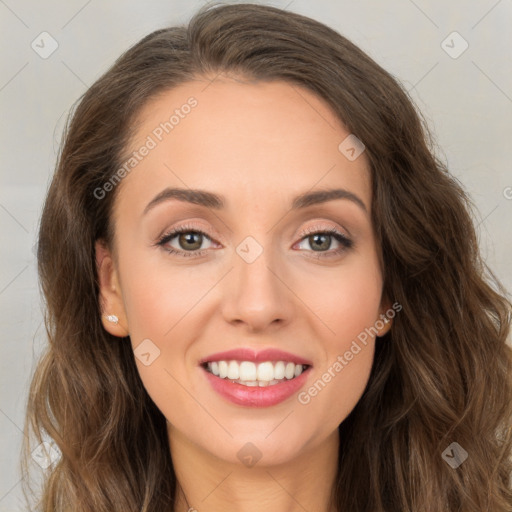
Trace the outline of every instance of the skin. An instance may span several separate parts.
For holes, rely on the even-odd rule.
[[[334,510],[329,501],[336,474],[339,439],[337,428],[355,406],[366,387],[373,360],[374,338],[305,406],[294,396],[272,407],[254,408],[235,405],[217,394],[208,383],[198,361],[208,355],[238,347],[283,349],[310,360],[314,363],[302,392],[314,384],[366,327],[371,327],[390,306],[382,296],[382,276],[372,224],[370,175],[365,154],[350,162],[337,147],[350,134],[326,104],[306,89],[282,82],[251,83],[223,76],[211,82],[202,77],[154,97],[143,109],[131,150],[139,148],[155,128],[193,95],[199,103],[123,180],[114,206],[115,250],[111,251],[98,241],[96,249],[103,312],[119,316],[118,326],[103,318],[104,328],[117,337],[129,335],[134,349],[147,338],[161,353],[148,367],[136,358],[139,374],[150,396],[168,420],[168,432],[175,471],[189,505],[181,495],[174,511],[186,511],[188,506],[207,511]],[[172,255],[156,244],[160,235],[184,224],[208,233],[202,242],[203,256]],[[166,187],[201,189],[225,196],[225,208],[217,210],[171,198],[143,214],[145,207]],[[301,193],[343,187],[363,200],[366,211],[349,199],[338,199],[292,211],[291,200]],[[318,257],[344,247],[333,238],[329,249],[315,252],[305,229],[316,231],[334,228],[353,240],[353,246],[332,257]],[[249,235],[264,249],[256,260],[248,264],[235,249]],[[250,441],[262,455],[254,467],[245,467],[236,453]],[[166,245],[187,253],[188,246],[177,236]],[[389,330],[390,322],[378,333],[379,337]]]

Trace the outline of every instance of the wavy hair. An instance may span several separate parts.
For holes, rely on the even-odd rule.
[[[508,340],[511,306],[507,293],[480,256],[474,224],[473,204],[463,188],[437,156],[428,128],[401,84],[360,49],[331,28],[306,17],[269,6],[242,4],[207,6],[198,11],[187,26],[156,30],[129,49],[87,90],[68,119],[59,158],[42,212],[38,245],[38,271],[44,301],[48,348],[37,366],[30,389],[25,436],[37,443],[49,436],[61,451],[61,457],[45,473],[37,506],[44,512],[164,512],[175,503],[176,482],[167,436],[166,421],[145,390],[137,371],[130,342],[110,335],[102,326],[94,243],[101,238],[111,247],[115,228],[111,215],[117,189],[99,201],[93,192],[113,177],[124,160],[141,108],[156,95],[198,77],[212,78],[222,72],[258,81],[280,80],[308,89],[324,100],[350,132],[364,142],[371,173],[373,228],[382,253],[385,295],[403,306],[389,333],[377,341],[375,359],[366,391],[340,428],[339,469],[332,500],[338,510],[357,512],[504,512],[512,510],[511,482],[512,355]],[[470,456],[454,470],[442,458],[443,451],[456,441]],[[34,445],[26,442],[26,460]]]

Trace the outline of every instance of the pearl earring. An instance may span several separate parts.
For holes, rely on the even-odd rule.
[[[117,325],[119,320],[117,316],[115,315],[107,315],[106,317],[108,321]]]

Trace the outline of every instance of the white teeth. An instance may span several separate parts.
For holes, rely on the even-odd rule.
[[[287,379],[291,379],[294,378],[295,370],[295,364],[291,362],[290,362],[286,364],[285,372],[285,376]]]
[[[274,368],[272,363],[270,362],[262,362],[264,363],[259,363],[257,369],[257,379],[260,381],[270,381],[274,379]]]
[[[228,373],[227,375],[228,379],[233,379],[235,380],[239,378],[239,366],[236,361],[230,361],[228,364]]]
[[[285,365],[283,361],[280,361],[275,364],[274,369],[274,379],[275,379],[279,380],[284,378],[285,376]]]
[[[224,378],[227,377],[228,369],[228,365],[226,361],[219,361],[218,364],[219,372],[219,376],[220,378]]]
[[[239,370],[239,379],[246,381],[257,381],[257,369],[255,363],[248,361],[244,361],[240,363]]]
[[[285,379],[290,380],[301,375],[305,367],[301,364],[295,364],[292,362],[279,361],[275,362],[268,361],[256,364],[250,361],[222,360],[207,363],[207,369],[213,374],[221,378],[226,378],[233,381],[250,387],[254,387],[258,386],[263,387],[281,382]]]

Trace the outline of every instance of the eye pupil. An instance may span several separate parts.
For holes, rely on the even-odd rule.
[[[315,234],[308,237],[312,248],[316,251],[320,250],[321,251],[329,249],[331,244],[331,236],[326,234]],[[315,246],[316,242],[320,245]]]
[[[183,233],[179,235],[179,242],[180,246],[184,249],[191,250],[196,250],[200,248],[202,244],[202,233],[194,232],[190,231],[192,232]],[[188,245],[186,244],[191,244],[192,246]]]

